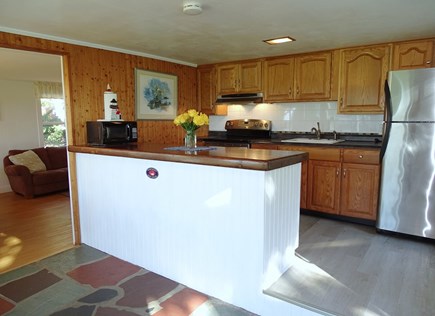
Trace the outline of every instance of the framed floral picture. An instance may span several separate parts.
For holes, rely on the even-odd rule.
[[[177,92],[177,76],[173,75],[149,71],[139,69],[135,69],[136,103],[135,112],[136,120],[173,120],[177,115]]]

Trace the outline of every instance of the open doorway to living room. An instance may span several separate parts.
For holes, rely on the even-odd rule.
[[[7,156],[9,151],[14,149],[25,150],[50,146],[66,146],[65,106],[62,104],[63,94],[62,56],[46,54],[19,50],[0,48],[0,154],[2,159]],[[37,195],[33,198],[26,198],[12,191],[8,178],[2,165],[0,172],[0,273],[11,270],[54,254],[74,246],[71,225],[71,205],[68,190],[60,190],[50,194]]]

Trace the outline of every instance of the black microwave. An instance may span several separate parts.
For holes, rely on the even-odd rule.
[[[137,132],[137,122],[133,121],[86,121],[87,133],[87,141],[89,145],[95,145],[100,146],[112,144],[122,144],[134,142],[137,142],[138,135]]]

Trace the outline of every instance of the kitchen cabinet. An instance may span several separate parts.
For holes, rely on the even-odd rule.
[[[199,66],[197,70],[197,80],[198,84],[197,95],[199,110],[204,113],[208,115],[227,115],[227,105],[215,105],[214,102],[216,101],[215,76],[215,68],[212,66]]]
[[[331,52],[326,53],[312,54],[299,56],[295,58],[295,100],[326,100],[330,98],[331,94]]]
[[[377,212],[379,185],[380,168],[379,165],[379,150],[344,149],[343,154],[341,196],[340,214],[346,216],[354,217],[372,220],[376,219]]]
[[[339,199],[341,178],[340,177],[340,163],[336,162],[317,160],[309,160],[308,181],[308,188],[307,207],[308,209],[333,214],[338,214],[339,210]]]
[[[434,39],[430,40],[425,40],[405,42],[396,43],[394,44],[393,61],[393,65],[392,69],[396,70],[422,68],[434,67],[433,53]]]
[[[290,57],[286,58],[278,58],[264,61],[264,100],[268,102],[279,102],[292,101],[294,98],[294,58]]]
[[[339,210],[339,203],[341,179],[340,175],[341,153],[341,148],[319,147],[312,147],[309,152],[308,177],[307,200],[307,209],[319,211],[332,214],[338,214]]]
[[[262,148],[285,150],[303,151],[309,153],[309,160],[302,163],[301,192],[301,208],[329,214],[338,215],[367,220],[376,220],[378,199],[380,170],[379,161],[379,150],[375,149],[345,148],[333,148],[325,146],[308,146],[277,145],[270,147],[263,146]]]
[[[264,63],[264,85],[265,101],[272,102],[300,101],[323,100],[331,99],[332,57],[331,52],[323,52],[314,54],[306,54],[293,57],[275,58],[268,59]]]
[[[384,91],[384,85],[390,66],[390,55],[391,45],[379,45],[367,47],[346,49],[340,50],[339,81],[338,112],[344,114],[352,114],[383,113],[385,100]]]
[[[221,64],[216,66],[217,78],[217,94],[221,95],[223,94],[240,93],[261,92],[262,88],[262,65],[261,61],[251,61],[247,62],[226,64]]]

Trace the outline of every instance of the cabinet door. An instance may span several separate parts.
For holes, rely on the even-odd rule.
[[[339,208],[340,186],[341,178],[340,173],[340,163],[337,162],[310,160],[308,168],[308,188],[307,209],[314,210],[334,214],[338,214]]]
[[[210,114],[212,111],[214,102],[216,97],[214,91],[214,82],[213,67],[206,68],[198,68],[197,72],[198,88],[198,95],[199,109],[206,114]]]
[[[223,104],[213,105],[216,99],[215,84],[215,72],[214,67],[208,67],[198,67],[197,73],[198,89],[197,94],[199,105],[199,110],[204,113],[208,115],[227,115],[227,106]]]
[[[238,64],[228,64],[226,65],[220,65],[216,67],[217,73],[217,94],[224,94],[237,93],[238,68]]]
[[[390,45],[383,45],[357,49],[347,49],[341,50],[340,57],[340,72],[339,95],[339,113],[383,113],[384,105],[384,86],[389,68],[390,58]]]
[[[352,164],[348,163],[343,163],[342,170],[342,183],[341,196],[340,215],[360,218],[372,220],[376,220],[378,199],[379,177],[379,165]]]
[[[331,95],[331,53],[326,53],[300,56],[295,59],[295,86],[294,88],[296,100],[306,100],[329,99]]]
[[[261,77],[262,70],[261,65],[261,61],[256,62],[251,62],[241,63],[239,66],[239,72],[237,85],[238,87],[238,92],[260,92],[262,89],[262,81]]]
[[[432,40],[428,40],[424,41],[419,41],[407,42],[399,43],[394,45],[393,66],[393,70],[410,69],[432,67],[433,63],[433,44],[434,44]]]
[[[294,58],[282,58],[278,59],[268,60],[264,62],[265,71],[264,69],[264,91],[265,95],[264,97],[265,101],[281,101],[281,102],[293,100],[294,72]]]

